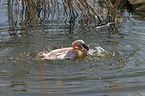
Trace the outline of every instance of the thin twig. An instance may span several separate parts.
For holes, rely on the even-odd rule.
[[[89,1],[98,8],[104,13],[107,13],[102,9],[101,8],[101,7],[94,3],[90,0]]]
[[[89,10],[90,13],[92,13],[94,12],[95,14],[95,18],[97,14],[97,16],[100,21],[104,21],[100,14],[88,3],[86,3],[90,6],[88,7],[92,10]],[[91,12],[91,11],[92,11],[93,12]]]
[[[108,26],[112,24],[119,23],[117,22],[112,22],[108,23],[106,25],[98,26],[95,28],[100,28]]]

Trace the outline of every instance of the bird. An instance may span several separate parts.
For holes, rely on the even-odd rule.
[[[89,48],[89,45],[85,44],[86,43],[82,40],[77,40],[72,43],[72,47],[70,47],[58,49],[53,50],[47,53],[43,53],[39,54],[39,57],[44,57],[42,58],[40,59],[48,59],[52,60],[63,59],[69,59],[82,58],[86,56],[88,52]]]

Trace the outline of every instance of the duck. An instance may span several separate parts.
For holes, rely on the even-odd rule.
[[[40,54],[39,53],[39,57],[43,57],[40,59],[48,59],[52,60],[61,59],[69,59],[82,58],[86,56],[88,52],[89,48],[90,47],[86,44],[85,43],[83,40],[77,40],[72,43],[72,47],[70,47],[58,49],[53,50],[47,53],[44,53],[44,52]]]

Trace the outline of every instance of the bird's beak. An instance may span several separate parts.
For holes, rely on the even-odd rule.
[[[89,49],[89,45],[84,44],[86,45],[85,46],[81,45],[82,49],[83,50],[88,51]]]

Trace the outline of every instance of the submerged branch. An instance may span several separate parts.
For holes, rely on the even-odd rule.
[[[111,24],[115,24],[119,22],[111,22],[109,23],[105,24],[107,25],[98,26],[95,28],[100,28],[110,26]]]

